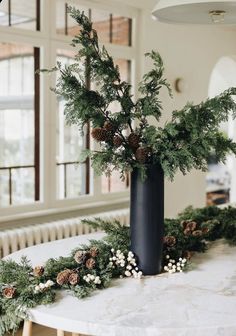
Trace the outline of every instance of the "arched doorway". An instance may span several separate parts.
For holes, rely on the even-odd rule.
[[[231,202],[236,202],[236,160],[234,156],[229,155],[225,163],[225,164],[215,162],[213,154],[209,161],[208,168],[209,168],[207,176],[207,204],[221,204]],[[224,56],[217,62],[213,70],[210,78],[208,94],[210,98],[219,94],[223,91],[231,87],[236,87],[236,56]],[[230,117],[229,121],[221,124],[221,131],[227,136],[231,138],[235,141],[236,139],[236,122]]]

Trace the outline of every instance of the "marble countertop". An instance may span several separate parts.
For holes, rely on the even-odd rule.
[[[30,310],[30,316],[32,321],[46,326],[71,332],[100,336],[236,336],[236,247],[230,247],[221,240],[212,244],[211,248],[204,254],[199,254],[193,258],[194,269],[186,273],[170,274],[164,274],[153,277],[145,277],[140,280],[134,279],[120,279],[113,281],[110,288],[101,291],[97,291],[89,298],[79,300],[66,291],[58,293],[57,302],[49,306],[40,306]],[[91,234],[93,235],[80,236],[35,246],[16,252],[9,257],[19,262],[21,256],[25,255],[32,260],[33,265],[40,265],[50,257],[66,256],[75,247],[88,241],[88,239],[101,238],[102,234]]]

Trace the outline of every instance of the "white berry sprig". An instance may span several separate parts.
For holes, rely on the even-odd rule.
[[[186,266],[186,264],[187,260],[185,258],[181,258],[181,256],[176,263],[176,261],[175,259],[171,259],[169,255],[166,255],[166,265],[164,267],[164,271],[170,273],[183,272],[183,271]]]
[[[110,262],[109,265],[113,267],[114,269],[115,267],[116,266],[125,267],[125,262],[126,264],[125,257],[124,253],[123,253],[119,250],[115,251],[112,247],[111,251],[113,255],[113,256],[109,258]]]
[[[113,268],[119,267],[123,268],[123,273],[121,277],[125,276],[126,277],[133,277],[139,280],[142,276],[142,272],[138,269],[135,257],[133,253],[134,252],[129,251],[127,256],[125,258],[125,254],[119,250],[115,251],[112,247],[111,251],[112,255],[109,259],[109,265]]]
[[[45,283],[39,283],[39,285],[36,285],[34,289],[34,291],[36,294],[42,292],[46,291],[48,289],[54,285],[54,282],[50,280],[49,280]]]
[[[88,274],[84,276],[83,279],[88,283],[93,283],[97,285],[101,284],[101,280],[99,276],[96,276],[92,274]]]

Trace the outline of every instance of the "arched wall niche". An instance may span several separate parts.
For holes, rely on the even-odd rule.
[[[231,87],[236,87],[236,55],[227,55],[220,58],[216,63],[212,71],[210,76],[209,83],[208,94],[210,98],[215,96],[226,90]],[[218,165],[218,172],[215,171],[215,177],[218,173],[220,181],[226,185],[227,185],[227,181],[224,181],[224,175],[227,180],[227,176],[223,173],[225,172],[230,178],[229,186],[230,190],[230,202],[232,203],[236,202],[236,159],[233,155],[229,155],[224,166],[223,164]],[[228,122],[222,123],[221,126],[221,130],[229,136],[232,140],[236,141],[236,120],[233,120],[231,115]],[[209,167],[209,172],[207,176],[208,181],[211,173],[212,175],[211,168],[213,167]]]

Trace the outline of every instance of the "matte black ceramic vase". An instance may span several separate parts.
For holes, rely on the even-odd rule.
[[[135,168],[131,175],[131,198],[130,215],[131,237],[131,249],[137,258],[139,270],[142,270],[145,275],[154,275],[161,272],[164,225],[164,174],[162,168],[158,165],[147,165],[147,178],[143,182],[140,177],[139,170]]]

